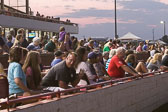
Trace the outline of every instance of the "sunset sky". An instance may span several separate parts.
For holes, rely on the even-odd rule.
[[[114,0],[28,0],[30,1],[30,5],[32,12],[33,10],[35,15],[38,10],[41,14],[57,17],[61,17],[61,20],[66,20],[67,18],[71,20],[71,22],[78,23],[79,25],[79,33],[76,37],[109,37],[113,38],[114,36]],[[118,32],[119,38],[128,32],[131,32],[138,36],[143,38],[144,39],[152,39],[153,35],[152,33],[152,29],[156,30],[155,31],[155,39],[157,39],[163,36],[163,24],[160,24],[160,21],[163,20],[166,22],[166,26],[168,26],[168,0],[117,0],[117,10],[118,28]],[[5,4],[12,6],[13,6],[17,5],[17,0],[5,0]],[[18,4],[20,5],[24,5],[25,4],[25,0],[18,0]]]

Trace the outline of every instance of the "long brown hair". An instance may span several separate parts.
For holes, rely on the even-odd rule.
[[[78,64],[83,61],[83,57],[87,51],[86,52],[86,48],[82,47],[79,47],[76,51],[76,52],[78,56],[75,63],[75,68],[77,68]]]
[[[20,47],[12,47],[11,49],[10,47],[9,56],[9,62],[15,62],[19,63],[22,58],[22,48]]]
[[[127,63],[131,63],[133,67],[136,67],[136,59],[134,54],[129,54],[126,59],[125,62]]]
[[[22,68],[25,73],[26,73],[27,68],[30,67],[31,67],[31,68],[33,72],[33,77],[35,84],[36,87],[40,85],[41,79],[41,73],[40,68],[39,61],[38,57],[39,59],[39,53],[36,51],[31,51],[28,53],[23,66]]]

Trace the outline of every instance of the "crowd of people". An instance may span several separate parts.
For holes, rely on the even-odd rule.
[[[160,70],[165,72],[168,68],[168,51],[167,47],[158,44],[150,45],[148,43],[140,42],[138,46],[137,46],[132,43],[123,43],[118,40],[110,40],[106,42],[96,41],[89,38],[88,40],[84,39],[79,40],[75,37],[70,35],[70,33],[66,32],[64,27],[60,27],[60,31],[58,35],[48,38],[48,36],[36,37],[28,41],[25,35],[25,30],[22,28],[17,31],[16,36],[14,30],[10,30],[7,36],[5,38],[2,34],[2,27],[0,27],[0,56],[4,53],[9,53],[9,64],[7,72],[5,72],[1,63],[0,64],[0,74],[7,76],[9,84],[9,91],[10,95],[16,94],[19,96],[27,96],[43,92],[54,91],[62,90],[75,87],[80,87],[101,82],[109,80],[114,80],[120,78],[132,76],[140,76],[144,73],[146,73]],[[43,52],[47,53],[50,52],[54,52],[55,57],[51,63],[51,68],[44,74],[42,74],[43,66],[41,62],[40,53]],[[137,60],[136,54],[142,52],[151,54],[147,61],[141,60]]]

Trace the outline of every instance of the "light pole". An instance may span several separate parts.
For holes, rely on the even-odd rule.
[[[153,42],[155,39],[154,40],[155,37],[155,31],[153,27],[152,31],[153,37]]]
[[[164,25],[164,37],[166,34],[166,22],[164,21],[160,21],[160,23]]]
[[[114,0],[114,6],[115,10],[114,8],[115,14],[115,39],[119,38],[118,37],[117,32],[117,18],[116,5],[116,0]]]
[[[26,0],[26,14],[30,14],[29,9],[29,7],[31,11],[31,8],[29,6],[29,0]]]
[[[4,0],[1,0],[1,10],[4,10]]]

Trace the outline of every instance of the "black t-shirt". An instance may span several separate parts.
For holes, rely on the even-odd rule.
[[[66,62],[64,61],[61,62],[51,68],[47,74],[46,74],[42,80],[42,86],[47,87],[51,87],[51,86],[55,87],[59,87],[59,81],[62,81],[66,83],[67,84],[69,84],[69,82],[73,82],[76,78],[76,72],[74,68],[69,68],[66,66]]]
[[[166,55],[163,59],[161,63],[161,65],[168,66],[168,55]]]
[[[0,45],[2,48],[5,44],[5,43],[2,37],[0,37]]]

